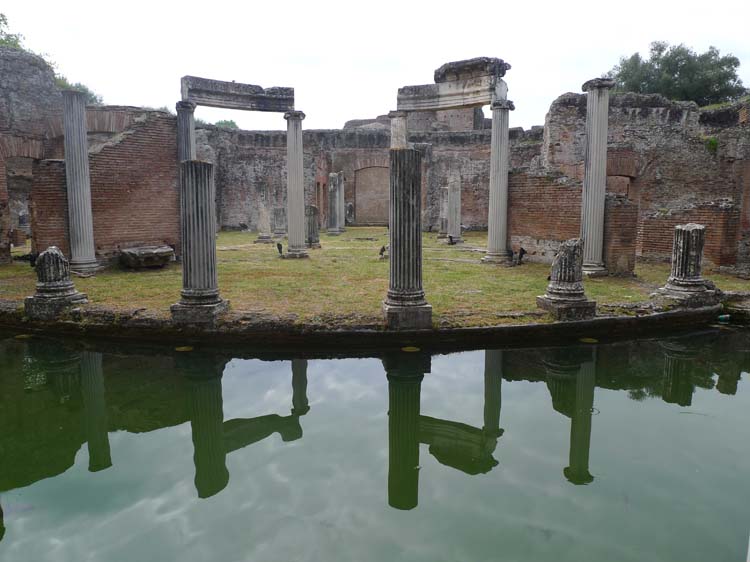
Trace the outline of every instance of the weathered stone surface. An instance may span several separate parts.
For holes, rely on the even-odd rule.
[[[343,173],[330,173],[328,177],[328,224],[327,231],[329,235],[338,235],[342,233],[344,229],[343,223],[345,219],[342,213],[342,207],[341,202],[343,198]]]
[[[306,117],[302,111],[291,111],[284,114],[284,118],[287,122],[287,218],[288,241],[287,252],[283,257],[292,258],[305,258],[309,255],[306,250],[305,235],[306,228],[305,215],[303,157],[302,120]]]
[[[194,112],[197,105],[193,102],[187,101],[180,101],[176,103],[177,125],[177,139],[178,163],[184,161],[197,159],[195,132]]]
[[[120,256],[120,262],[124,267],[133,269],[156,268],[160,268],[166,265],[175,259],[174,249],[169,246],[142,246],[122,249]]]
[[[284,207],[275,207],[273,210],[273,238],[282,238],[286,235],[287,227],[286,213]]]
[[[417,86],[407,86],[399,88],[397,96],[397,111],[419,111],[442,110],[470,107],[479,107],[489,104],[496,99],[504,99],[507,93],[507,86],[501,78],[494,76],[481,76],[467,79]]]
[[[438,239],[443,239],[447,238],[448,232],[448,187],[440,187],[440,201],[439,224]]]
[[[492,76],[503,77],[507,70],[511,70],[511,65],[499,58],[483,57],[469,59],[445,63],[434,72],[434,82],[439,83],[476,77],[481,76]]]
[[[37,320],[47,320],[55,318],[67,309],[73,306],[88,303],[87,296],[76,291],[70,276],[70,266],[68,261],[57,247],[50,247],[38,256],[35,268],[37,276],[36,292],[34,296],[25,298],[25,313],[29,318]]]
[[[714,305],[719,302],[720,293],[711,282],[702,277],[702,262],[705,240],[706,226],[691,223],[683,225],[677,225],[674,230],[674,238],[671,269],[671,273],[665,286],[658,290],[655,296],[672,300],[683,306],[693,307]]]
[[[453,170],[450,174],[448,179],[447,214],[447,236],[448,242],[454,244],[463,243],[462,232],[462,211],[461,207],[462,191],[462,180],[460,174],[457,170]]]
[[[258,236],[254,242],[255,243],[273,243],[271,223],[270,216],[267,205],[261,199],[258,211],[259,218],[258,221]]]
[[[492,135],[490,153],[490,185],[488,219],[488,234],[487,253],[482,259],[483,263],[506,265],[511,265],[512,261],[509,256],[508,223],[508,182],[509,160],[509,112],[515,108],[513,102],[508,100],[499,100],[492,103]]]
[[[319,211],[317,207],[309,204],[305,209],[306,233],[305,239],[307,248],[320,248],[319,229]]]
[[[181,86],[182,100],[193,102],[199,105],[232,109],[278,112],[294,111],[294,89],[287,87],[274,87],[265,89],[256,85],[222,81],[190,76],[184,76],[181,80]]]
[[[545,295],[537,297],[537,305],[541,308],[547,310],[558,320],[579,320],[594,317],[596,308],[596,302],[587,299],[584,292],[583,281],[583,241],[577,238],[568,240],[562,243],[553,261],[549,283]]]

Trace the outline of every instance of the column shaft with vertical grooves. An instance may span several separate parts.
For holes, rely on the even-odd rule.
[[[177,139],[178,163],[188,160],[196,160],[195,124],[194,123],[194,111],[196,107],[195,103],[187,101],[181,101],[176,103],[177,121]]]
[[[189,402],[192,437],[194,447],[195,483],[199,498],[206,498],[214,495],[226,487],[229,479],[229,475],[226,465],[226,452],[223,437],[223,414],[222,381],[221,377],[193,379],[189,381]]]
[[[390,204],[389,215],[390,261],[389,283],[386,304],[397,306],[422,305],[426,303],[422,283],[421,192],[421,153],[414,149],[390,150]]]
[[[452,239],[454,243],[458,242],[462,242],[461,219],[461,180],[459,172],[451,172],[448,181],[448,201],[447,224],[448,234]]]
[[[339,229],[342,232],[346,230],[346,215],[345,192],[345,180],[343,171],[338,173],[337,196],[338,206],[337,213]]]
[[[72,90],[63,90],[63,115],[65,162],[69,223],[69,233],[71,257],[70,262],[71,270],[79,272],[93,272],[98,266],[95,254],[88,149],[86,115],[86,96],[83,92]]]
[[[108,436],[108,424],[105,397],[105,391],[102,364],[102,353],[84,351],[81,356],[81,390],[84,409],[84,433],[88,444],[89,460],[89,471],[94,472],[105,469],[112,466],[110,447]]]
[[[448,230],[448,187],[440,187],[440,199],[439,222],[439,228],[438,239],[442,239],[447,238]]]
[[[668,283],[682,285],[698,285],[702,288],[705,282],[702,277],[702,257],[705,240],[705,226],[691,223],[689,224],[675,226],[674,233],[671,272]]]
[[[182,305],[195,305],[216,304],[221,302],[218,289],[216,246],[215,240],[216,232],[215,189],[213,174],[213,164],[199,161],[184,161],[180,165],[181,205],[181,230],[183,274]]]
[[[305,214],[304,189],[303,141],[301,124],[306,115],[300,111],[289,111],[283,116],[287,121],[287,213],[288,257],[308,257],[305,241]]]
[[[505,100],[498,100],[492,104],[492,129],[490,159],[490,184],[488,222],[488,239],[487,254],[482,261],[490,263],[498,263],[507,264],[511,262],[508,255],[509,246],[508,239],[508,180],[509,158],[509,111],[514,109],[513,102]]]
[[[582,199],[581,230],[581,237],[584,241],[584,271],[588,273],[604,272],[603,249],[607,154],[608,111],[609,105],[609,89],[614,86],[614,81],[607,79],[594,79],[583,84],[583,90],[587,92],[586,143],[584,166],[584,175]]]
[[[341,231],[340,226],[338,194],[339,173],[329,173],[328,194],[328,226],[327,230],[330,235],[339,235]]]
[[[389,374],[389,452],[388,497],[389,505],[397,509],[406,510],[415,508],[418,504],[419,450],[419,425],[421,382],[424,376],[402,376]]]
[[[584,484],[594,480],[589,471],[589,463],[592,420],[592,412],[594,399],[595,377],[595,354],[591,360],[583,363],[576,377],[575,396],[575,402],[571,422],[569,458],[569,466],[565,471],[566,477],[575,484]]]

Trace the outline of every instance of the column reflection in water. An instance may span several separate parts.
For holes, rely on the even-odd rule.
[[[503,434],[503,430],[500,428],[501,394],[503,370],[503,352],[500,350],[485,350],[485,357],[484,388],[484,424],[483,431],[488,438],[495,438],[495,440]]]
[[[388,485],[388,502],[391,507],[403,510],[414,509],[418,504],[419,438],[419,425],[421,382],[425,373],[430,371],[430,355],[421,353],[394,352],[384,357],[383,362],[387,376],[389,389],[389,462]]]
[[[310,409],[307,396],[307,370],[308,362],[304,359],[296,359],[292,361],[292,389],[293,393],[292,400],[292,408],[291,413],[296,416],[302,416],[309,412]]]
[[[665,402],[679,405],[685,407],[690,406],[692,402],[692,397],[695,387],[692,378],[693,365],[698,356],[697,349],[691,347],[687,341],[667,340],[659,342],[664,352],[664,364],[662,398]]]
[[[557,348],[550,351],[544,361],[547,372],[547,382],[552,398],[554,409],[571,419],[569,455],[569,466],[564,468],[563,473],[567,480],[576,485],[591,483],[594,478],[589,471],[589,460],[595,380],[596,351],[594,347],[576,347],[572,348]]]
[[[81,356],[80,376],[81,392],[83,403],[83,415],[84,435],[88,443],[89,459],[89,471],[94,472],[109,468],[112,464],[108,434],[108,424],[105,397],[105,392],[101,353],[90,351],[84,351]]]

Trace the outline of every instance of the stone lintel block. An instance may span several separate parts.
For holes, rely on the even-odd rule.
[[[288,87],[279,87],[265,88],[255,85],[215,80],[191,76],[184,76],[181,80],[181,92],[183,101],[189,101],[199,105],[232,109],[274,112],[284,112],[294,111],[294,88]]]
[[[631,181],[630,177],[617,175],[618,176],[607,176],[606,183],[606,191],[608,192],[628,196]]]
[[[411,330],[432,329],[432,306],[428,304],[405,306],[392,305],[384,302],[383,307],[386,328],[390,330]]]
[[[397,101],[397,110],[402,111],[423,111],[451,109],[469,107],[479,107],[490,104],[497,97],[503,98],[505,94],[496,96],[496,90],[507,91],[507,87],[501,79],[494,76],[479,76],[466,79],[434,84],[402,87],[398,90]]]
[[[492,57],[477,57],[475,58],[445,63],[434,72],[434,79],[435,83],[439,83],[483,76],[492,76],[503,77],[507,70],[511,70],[511,65],[501,59]]]
[[[177,303],[170,307],[173,323],[184,325],[207,325],[214,326],[220,315],[227,311],[229,307],[229,301],[222,300],[217,303],[197,305]]]
[[[552,299],[545,296],[537,296],[536,301],[538,307],[547,311],[558,321],[568,321],[583,320],[593,318],[596,313],[596,301],[586,299],[578,300],[570,300]]]
[[[174,249],[169,246],[143,246],[139,247],[126,248],[121,250],[120,261],[123,266],[134,269],[151,268],[160,268],[164,266],[175,259]]]
[[[32,320],[52,320],[59,317],[66,311],[74,307],[88,303],[88,299],[86,294],[76,292],[75,294],[64,297],[54,297],[54,298],[35,296],[27,297],[24,302],[25,315]]]
[[[634,151],[628,150],[620,150],[614,149],[607,152],[607,168],[606,172],[608,176],[626,176],[630,178],[637,178],[637,167],[638,169],[637,155]]]

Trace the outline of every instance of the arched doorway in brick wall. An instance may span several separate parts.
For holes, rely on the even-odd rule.
[[[355,170],[355,225],[388,225],[389,216],[389,167],[377,166],[372,166]]]

